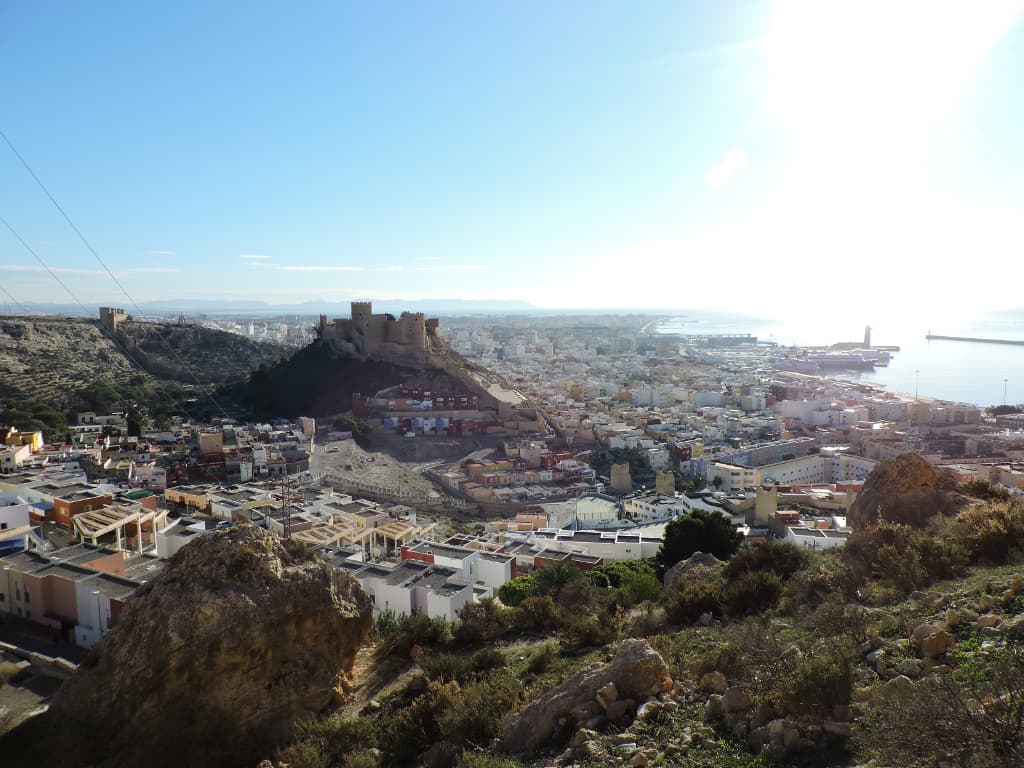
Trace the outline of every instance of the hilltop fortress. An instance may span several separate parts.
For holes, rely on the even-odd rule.
[[[392,314],[373,314],[371,302],[351,302],[351,319],[341,318],[328,321],[327,315],[320,315],[319,330],[320,338],[358,356],[422,369],[427,365],[430,351],[442,349],[443,343],[440,334],[440,324],[437,318],[426,319],[423,313],[403,312],[397,320]]]

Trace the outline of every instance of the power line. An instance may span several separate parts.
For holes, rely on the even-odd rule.
[[[16,239],[63,288],[77,305],[83,309],[87,316],[91,314],[89,309],[79,300],[77,296],[60,278],[1,214],[0,220]],[[114,345],[119,348],[128,361],[137,365],[131,353],[125,345],[120,342],[115,334],[108,337]],[[4,288],[0,287],[8,297],[13,300],[13,296]],[[186,414],[193,416],[188,408],[182,407]],[[211,396],[210,399],[220,408],[219,404]]]
[[[15,238],[39,263],[43,268],[68,294],[71,298],[87,315],[92,314],[64,282],[46,263],[1,214],[0,221],[10,232]]]
[[[123,293],[137,310],[141,311],[138,306],[123,286],[68,215],[42,182],[24,158],[13,145],[1,128],[0,135],[11,150],[47,197],[60,213],[68,224]]]
[[[142,309],[132,297],[58,202],[43,183],[25,159],[9,139],[4,131],[0,128],[0,136],[43,192],[62,216],[67,223],[139,314],[142,314]],[[187,364],[159,330],[156,324],[153,330],[164,346],[199,387],[204,386],[191,367]],[[46,266],[30,247],[29,250],[44,267],[72,296],[79,305],[85,308],[50,268]],[[228,418],[227,412],[211,393],[207,393],[211,403],[219,409],[224,417]],[[27,244],[7,225],[19,240],[28,248]]]

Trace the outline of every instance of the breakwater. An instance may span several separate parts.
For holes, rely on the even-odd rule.
[[[1020,339],[1002,339],[941,335],[928,333],[925,338],[929,341],[934,340],[943,340],[1005,345],[1024,346],[1024,340]]]

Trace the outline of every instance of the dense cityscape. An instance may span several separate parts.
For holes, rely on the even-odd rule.
[[[293,4],[179,3],[1,3],[0,230],[0,767],[28,768],[1020,768],[1024,765],[1024,318],[1019,279],[1024,240],[1024,0],[870,3],[795,0],[381,4],[314,0]]]

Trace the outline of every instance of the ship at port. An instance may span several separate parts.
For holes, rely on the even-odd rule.
[[[827,347],[794,348],[777,362],[779,369],[804,373],[816,373],[832,371],[872,371],[877,366],[888,366],[893,352],[898,351],[900,347],[886,346],[873,346],[871,339],[872,327],[868,324],[865,328],[863,341],[839,342]]]
[[[826,371],[869,371],[874,370],[875,362],[865,358],[862,354],[852,351],[847,352],[831,351],[820,349],[809,348],[791,352],[778,361],[778,366],[781,370],[785,370],[806,373],[814,373]]]

